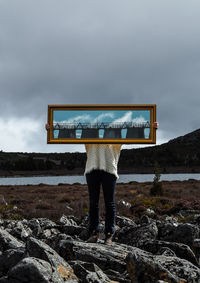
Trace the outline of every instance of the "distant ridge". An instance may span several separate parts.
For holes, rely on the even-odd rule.
[[[161,168],[161,172],[168,173],[184,172],[193,173],[200,173],[200,129],[197,130],[182,136],[173,139],[166,143],[152,147],[147,147],[143,148],[126,150],[122,151],[121,156],[121,160],[120,168],[127,168],[129,163],[129,167],[134,166],[134,172],[143,172],[145,173],[154,171],[152,169],[156,161],[158,162]]]
[[[192,144],[198,142],[200,142],[200,129],[198,129],[194,131],[179,137],[173,139],[168,142],[169,143],[177,143]]]
[[[155,162],[158,163],[162,173],[200,173],[200,129],[197,130],[182,136],[173,139],[166,143],[149,147],[133,149],[125,149],[121,151],[119,163],[119,173],[154,173]],[[14,153],[11,152],[7,153],[0,150],[0,175],[4,176],[23,175],[25,176],[30,175],[58,175],[73,174],[75,175],[84,173],[86,158],[86,153],[67,153],[20,153],[22,152]]]

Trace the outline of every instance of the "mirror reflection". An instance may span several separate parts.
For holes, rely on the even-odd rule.
[[[123,139],[150,139],[150,110],[53,110],[53,138],[56,139]]]

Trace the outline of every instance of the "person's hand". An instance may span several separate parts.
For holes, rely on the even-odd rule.
[[[45,128],[47,131],[51,128],[50,127],[49,123],[47,123],[45,124]]]
[[[153,124],[153,128],[158,129],[159,125],[159,123],[158,122],[154,122]]]

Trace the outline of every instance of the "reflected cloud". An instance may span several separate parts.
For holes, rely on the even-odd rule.
[[[114,118],[114,113],[110,112],[112,113],[103,113],[96,117],[93,121],[95,123],[99,122],[103,122],[104,119],[108,117],[110,118]]]

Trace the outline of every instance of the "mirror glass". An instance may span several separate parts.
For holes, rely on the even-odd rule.
[[[74,140],[83,139],[118,139],[116,140],[125,139],[150,139],[150,117],[151,115],[150,110],[90,110],[53,110],[53,139],[59,140],[60,139],[76,139]]]

